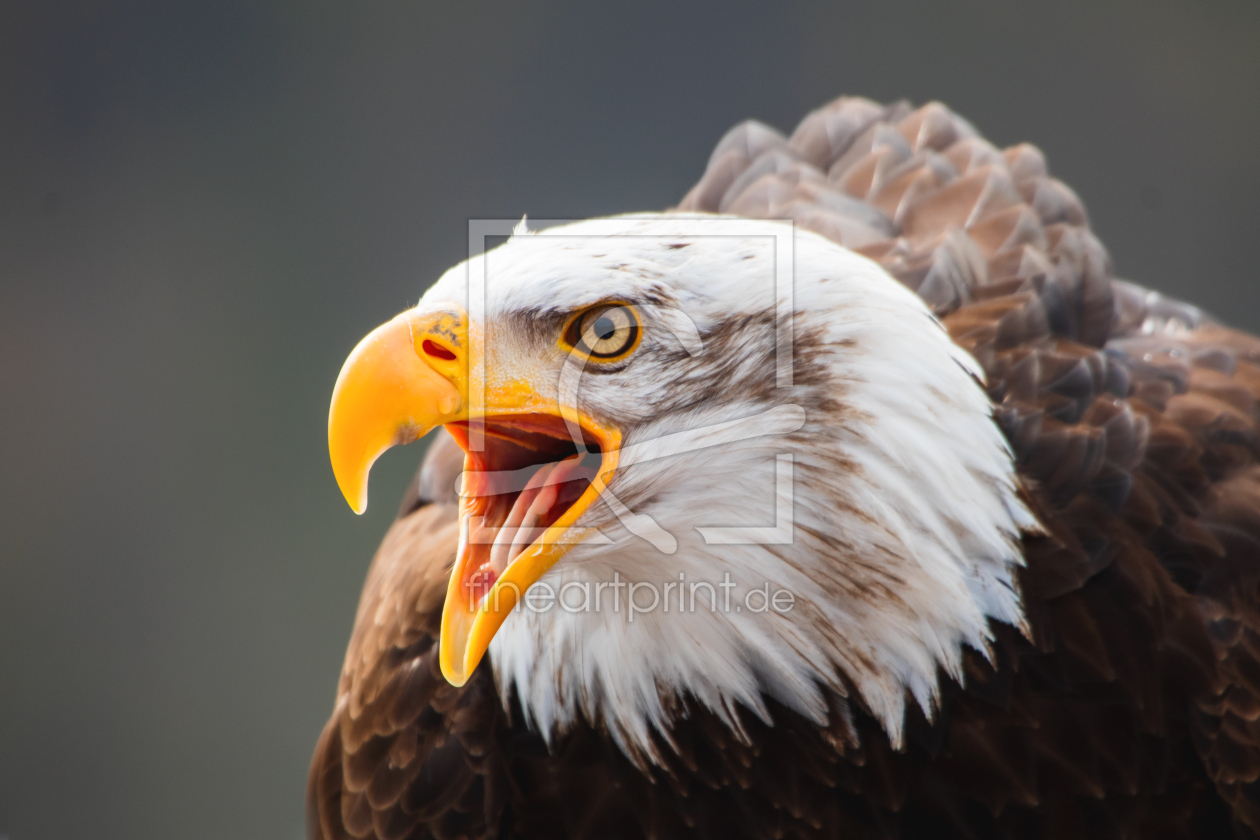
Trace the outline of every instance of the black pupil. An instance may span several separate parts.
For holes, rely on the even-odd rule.
[[[613,321],[607,317],[599,317],[595,322],[593,326],[593,331],[596,337],[601,340],[606,340],[612,337],[616,331],[616,327]]]

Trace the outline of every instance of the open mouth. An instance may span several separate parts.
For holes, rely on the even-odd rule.
[[[543,414],[522,414],[488,417],[481,420],[450,423],[445,427],[466,453],[461,498],[461,542],[456,570],[470,606],[479,604],[510,564],[562,519],[573,520],[580,511],[572,511],[591,486],[600,470],[603,452],[598,437],[582,428],[580,446],[561,417]],[[469,450],[470,425],[484,428],[484,447],[479,451]]]

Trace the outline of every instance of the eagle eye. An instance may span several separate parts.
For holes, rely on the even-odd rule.
[[[641,325],[637,312],[629,304],[605,303],[596,305],[580,312],[569,322],[564,335],[564,344],[594,360],[604,362],[617,361],[629,355],[638,345],[641,332]]]

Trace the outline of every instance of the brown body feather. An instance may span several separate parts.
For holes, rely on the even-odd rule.
[[[315,751],[308,791],[310,834],[320,840],[485,837],[1199,838],[1260,834],[1260,340],[1218,326],[1195,309],[1117,280],[1075,194],[1048,175],[1042,153],[1026,144],[999,152],[943,106],[910,107],[843,98],[808,116],[790,138],[750,122],[729,132],[680,209],[790,219],[873,258],[932,305],[955,339],[983,364],[996,411],[1034,505],[1052,533],[1026,540],[1023,594],[1032,639],[997,625],[994,665],[969,650],[963,686],[944,677],[940,715],[930,724],[911,702],[906,749],[895,752],[877,723],[859,711],[847,721],[838,704],[826,731],[772,703],[773,727],[746,714],[747,744],[699,707],[681,714],[664,766],[642,772],[596,729],[578,728],[549,750],[498,698],[488,660],[460,690],[445,683],[436,662],[438,625],[456,538],[453,479],[460,466],[447,444],[435,446],[369,572],[332,715]]]

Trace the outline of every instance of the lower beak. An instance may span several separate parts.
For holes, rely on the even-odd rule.
[[[583,418],[582,427],[600,443],[600,465],[590,484],[579,498],[507,565],[501,575],[493,576],[486,586],[479,577],[485,574],[472,544],[472,518],[479,498],[468,485],[484,479],[470,468],[474,459],[471,455],[466,459],[460,505],[460,544],[448,586],[441,627],[440,667],[447,680],[457,686],[463,685],[476,668],[500,627],[528,590],[563,556],[575,545],[597,534],[596,529],[576,527],[575,523],[599,496],[615,471],[619,453],[620,433]],[[452,432],[457,442],[467,450],[467,436],[462,429]]]
[[[545,399],[518,376],[499,389],[488,370],[484,411],[469,410],[469,370],[473,370],[467,314],[453,305],[434,311],[409,310],[376,329],[360,342],[346,361],[335,385],[329,416],[329,450],[335,477],[350,506],[359,514],[366,510],[368,476],[372,463],[389,447],[410,442],[445,424],[467,453],[460,506],[461,540],[450,579],[442,618],[439,660],[443,674],[455,686],[463,685],[482,659],[495,634],[527,590],[574,545],[591,536],[590,530],[572,527],[598,496],[616,469],[620,433],[566,408],[566,420],[577,420],[584,431],[598,442],[602,458],[596,474],[580,497],[506,566],[487,588],[478,586],[474,576],[481,572],[469,530],[478,499],[475,485],[487,476],[476,469],[477,457],[469,442],[469,423],[481,433],[485,421],[512,415],[562,415],[554,399]]]

